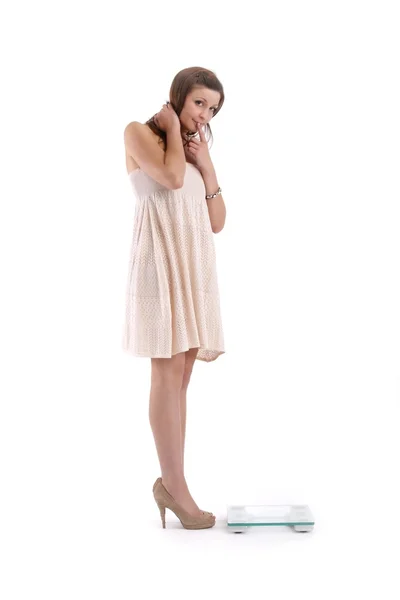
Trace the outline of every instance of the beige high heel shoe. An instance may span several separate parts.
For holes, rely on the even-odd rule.
[[[196,529],[212,528],[215,524],[215,516],[211,513],[204,511],[202,515],[194,517],[187,513],[182,507],[178,505],[174,498],[171,496],[162,483],[162,478],[158,477],[153,486],[153,495],[160,511],[163,528],[166,528],[165,521],[165,509],[167,508],[173,512],[178,518],[185,529],[198,530]]]

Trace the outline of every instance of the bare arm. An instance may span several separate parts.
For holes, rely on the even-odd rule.
[[[223,228],[225,224],[226,214],[226,209],[222,194],[220,194],[214,198],[205,200],[207,204],[212,230],[215,233],[219,233]],[[215,193],[219,187],[215,170],[213,166],[205,170],[204,169],[200,171],[202,175],[206,190],[206,195]]]
[[[167,138],[167,147],[164,161],[168,171],[174,173],[177,189],[183,186],[184,177],[186,168],[186,160],[180,128],[174,128],[166,132]]]
[[[176,158],[177,135],[172,135],[171,147],[172,147],[167,163],[165,162],[166,158],[166,154],[160,147],[153,134],[147,126],[137,122],[132,122],[125,128],[124,135],[125,146],[128,154],[133,157],[140,169],[162,185],[170,189],[177,189],[182,186],[179,169],[177,175]]]

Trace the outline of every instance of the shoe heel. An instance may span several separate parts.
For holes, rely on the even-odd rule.
[[[165,521],[165,515],[166,511],[165,506],[161,505],[157,503],[159,509],[162,522],[163,529],[164,528],[166,528]]]

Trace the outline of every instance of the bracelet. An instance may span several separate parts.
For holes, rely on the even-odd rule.
[[[219,187],[216,193],[208,195],[205,196],[206,199],[209,199],[214,198],[220,194],[222,193],[222,191],[220,187]]]

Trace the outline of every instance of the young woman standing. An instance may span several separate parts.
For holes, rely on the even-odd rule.
[[[214,167],[210,157],[205,130],[211,131],[209,123],[221,108],[224,101],[223,87],[213,72],[195,66],[179,72],[173,80],[170,91],[170,101],[146,123],[131,122],[124,130],[127,172],[136,198],[136,205],[126,293],[126,316],[122,349],[135,356],[151,357],[151,383],[149,417],[162,473],[153,485],[153,492],[165,528],[165,508],[172,509],[186,529],[210,528],[216,523],[214,515],[199,508],[190,494],[184,475],[184,452],[186,417],[186,395],[195,359],[211,362],[225,352],[213,235],[224,228],[226,210]]]

